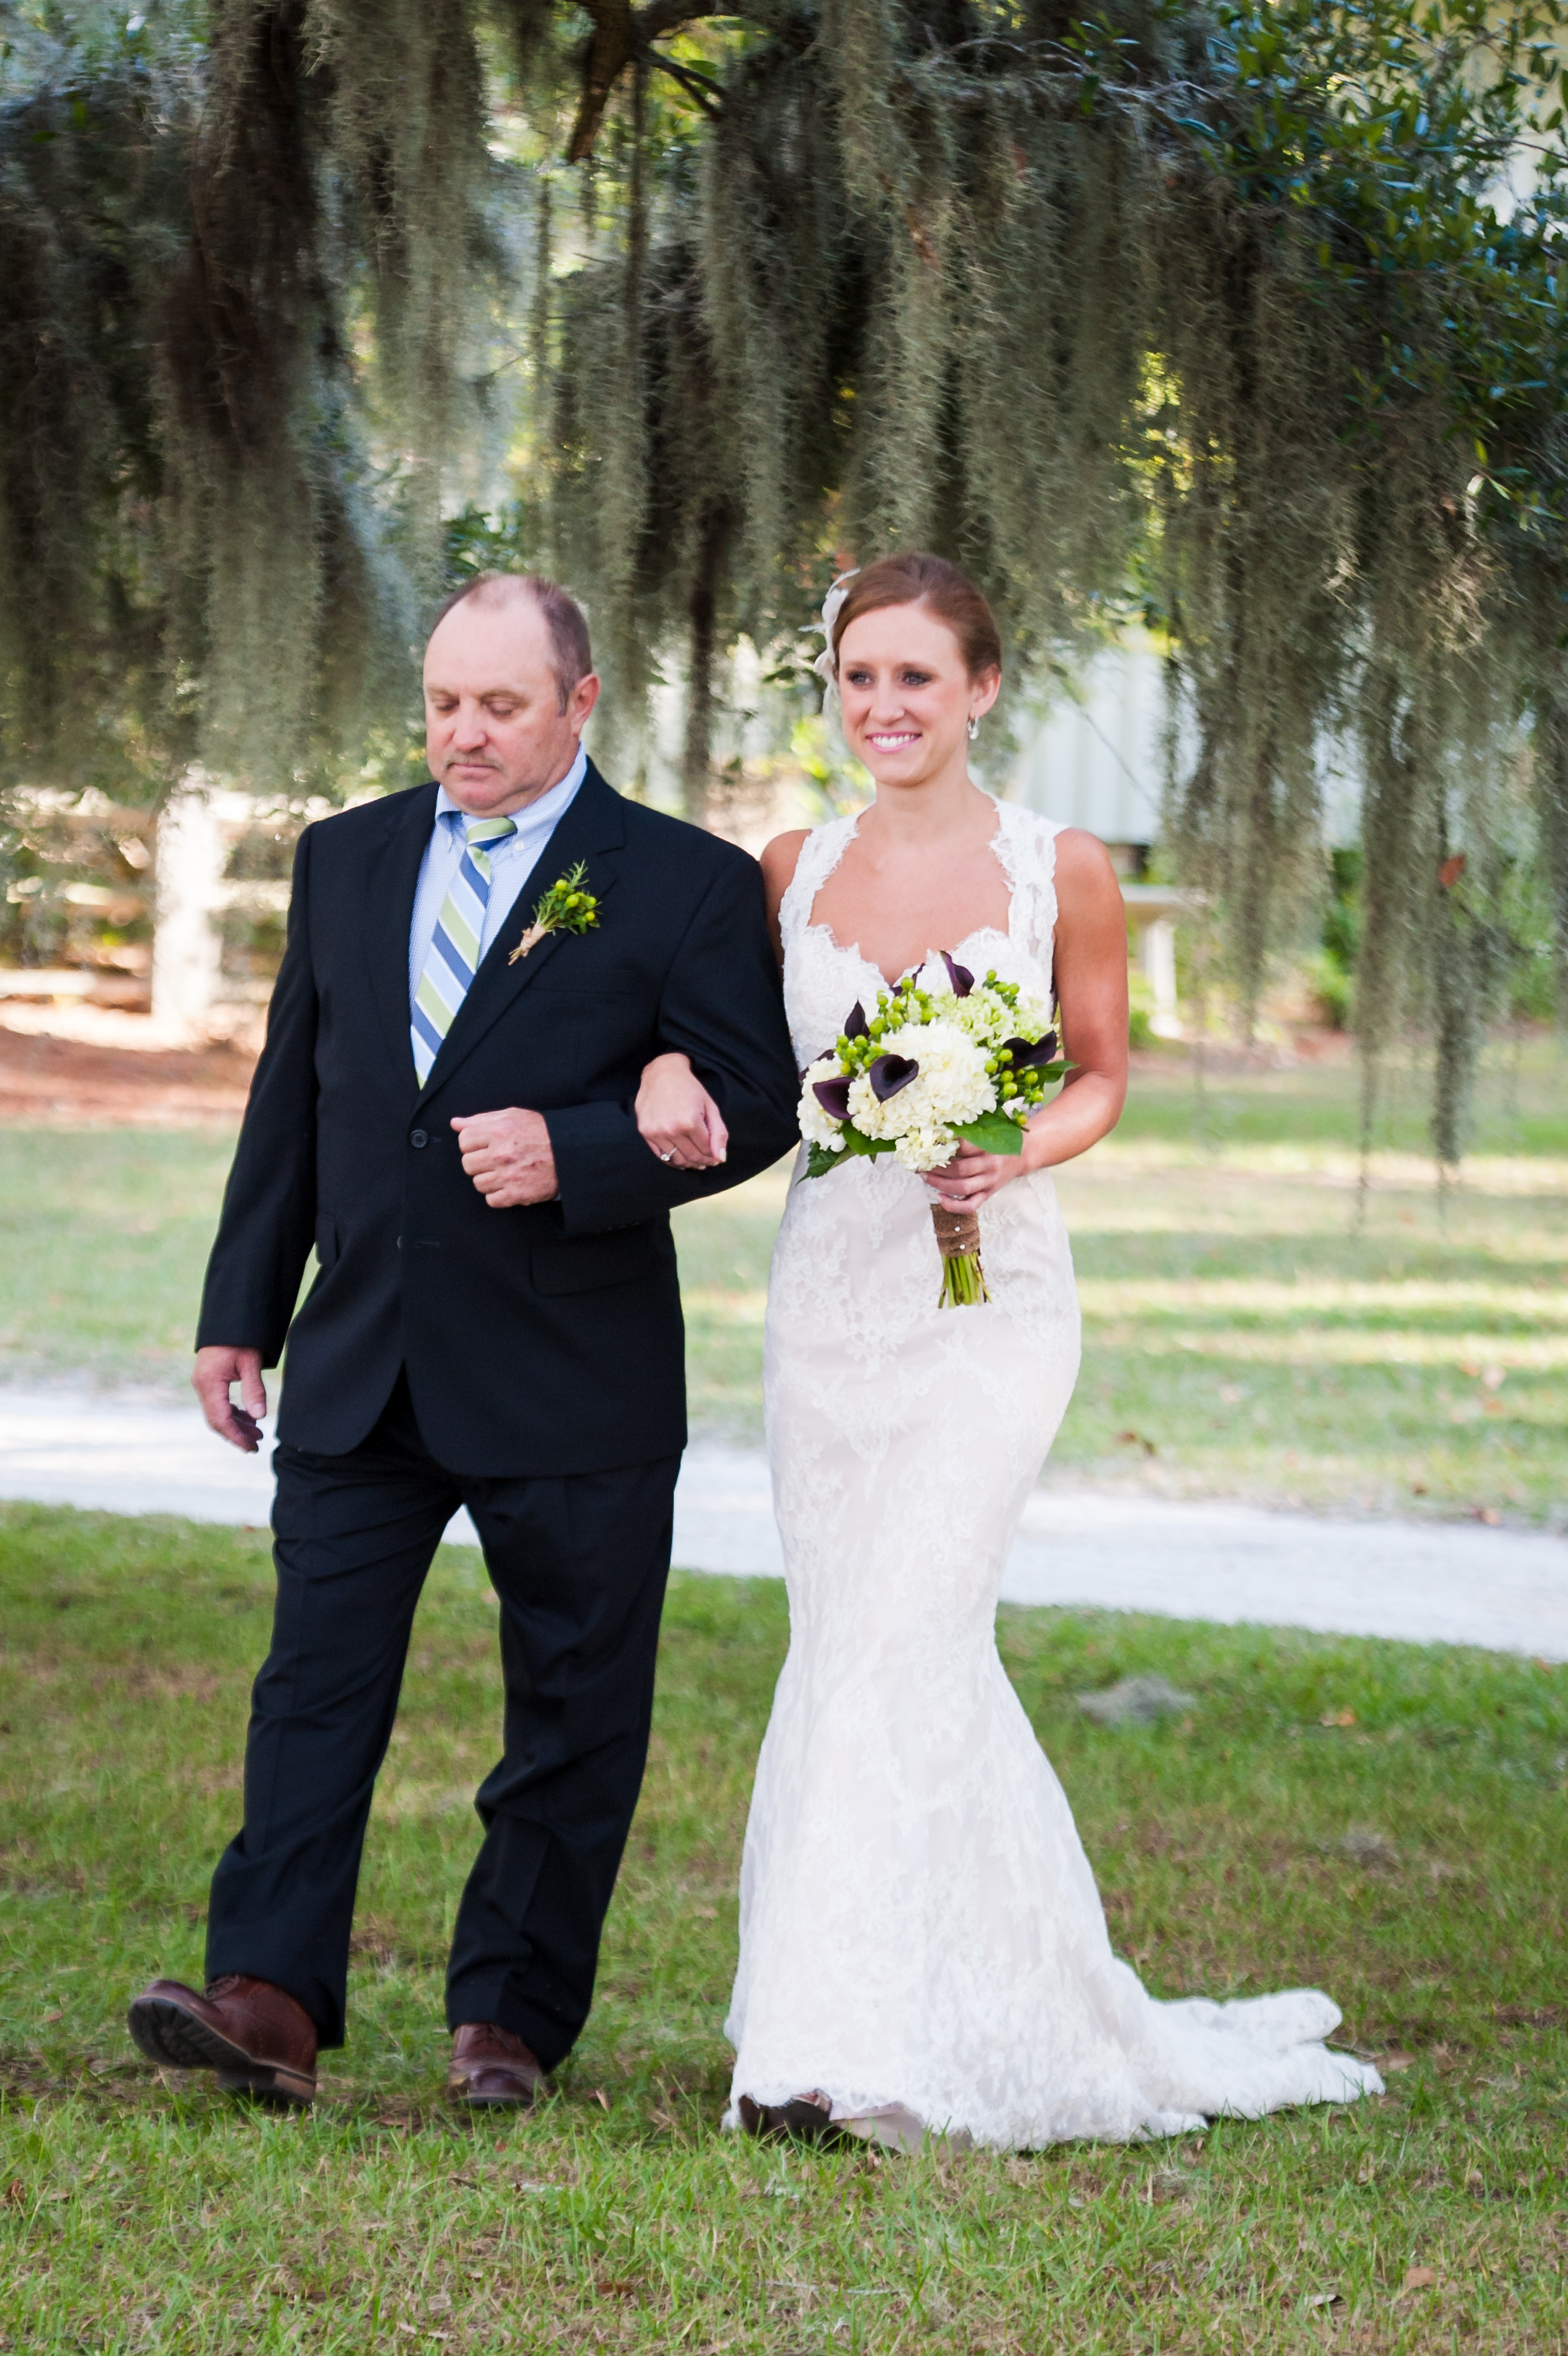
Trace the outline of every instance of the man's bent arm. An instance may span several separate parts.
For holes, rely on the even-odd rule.
[[[314,1237],[316,1206],[316,1044],[318,1006],[309,952],[307,913],[311,830],[306,830],[295,851],[285,951],[269,1008],[266,1042],[255,1071],[207,1273],[197,1340],[198,1348],[220,1344],[257,1349],[264,1366],[278,1363]]]
[[[638,1131],[630,1104],[601,1102],[546,1112],[566,1234],[582,1235],[640,1222],[689,1201],[723,1191],[768,1166],[799,1141],[796,1111],[799,1086],[766,916],[761,873],[753,861],[727,861],[703,898],[671,967],[656,1023],[658,1051],[682,1051],[719,1106],[730,1135],[725,1164],[704,1172],[678,1172],[660,1163]]]

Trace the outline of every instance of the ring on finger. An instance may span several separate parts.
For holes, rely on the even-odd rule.
[[[674,1162],[675,1156],[675,1149],[669,1149],[662,1152],[658,1157],[662,1163],[669,1164]]]

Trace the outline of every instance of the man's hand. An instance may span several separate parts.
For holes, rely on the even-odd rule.
[[[559,1186],[548,1129],[542,1116],[532,1110],[509,1108],[479,1115],[454,1117],[450,1125],[456,1130],[464,1169],[493,1209],[544,1203],[557,1196]]]
[[[262,1353],[256,1348],[213,1345],[197,1351],[192,1381],[209,1429],[243,1452],[256,1453],[262,1440],[259,1419],[267,1412],[267,1400],[262,1376]],[[240,1384],[242,1404],[236,1405],[231,1398],[231,1385]]]

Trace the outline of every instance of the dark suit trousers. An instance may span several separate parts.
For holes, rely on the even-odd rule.
[[[460,1504],[470,1510],[499,1601],[505,1709],[503,1757],[476,1795],[486,1834],[458,1910],[447,1982],[448,2024],[491,2020],[521,2035],[548,2069],[570,2050],[590,2009],[599,1938],[646,1762],[660,1618],[668,1570],[678,1456],[616,1471],[556,1477],[454,1476],[426,1451],[403,1375],[368,1439],[346,1455],[323,1456],[279,1444],[274,1522],[278,1586],[272,1650],[255,1683],[246,1754],[244,1827],[221,1858],[211,1888],[208,1974],[250,1973],[286,1988],[311,2014],[324,2046],[343,2043],[350,1920],[373,1783],[392,1733],[414,1607],[445,1526]]]

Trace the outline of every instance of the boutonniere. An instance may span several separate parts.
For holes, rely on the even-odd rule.
[[[585,865],[581,860],[568,873],[556,881],[536,903],[531,921],[508,960],[511,964],[525,957],[537,943],[553,932],[582,934],[598,926],[597,898],[585,889]]]

